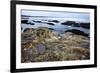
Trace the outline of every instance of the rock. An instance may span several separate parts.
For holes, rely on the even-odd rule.
[[[59,35],[63,38],[67,38],[72,36],[74,34],[71,32],[66,32],[66,33]]]
[[[40,44],[36,45],[36,48],[39,54],[43,54],[46,50],[46,48],[43,44]]]
[[[61,24],[64,25],[69,25],[72,26],[70,25],[77,23],[73,21],[67,21]]]
[[[47,24],[52,25],[56,25],[53,23],[49,23],[51,22],[47,23]]]
[[[52,21],[49,20],[48,22],[52,22],[59,23],[59,21],[57,20],[50,20]]]
[[[81,42],[79,46],[84,48],[89,49],[90,47],[90,43],[86,42],[82,42],[82,44]]]
[[[59,35],[59,33],[58,32],[54,30],[53,32],[52,30],[52,33],[53,35],[58,37]]]
[[[22,32],[33,32],[35,30],[32,28],[27,28]]]
[[[73,35],[73,33],[71,32],[66,32],[65,34],[68,36]]]
[[[35,29],[34,30],[30,29],[22,33],[21,38],[22,38],[21,41],[22,60],[20,60],[24,63],[29,62],[37,62],[52,61],[59,61],[74,60],[82,60],[89,59],[90,57],[90,45],[89,47],[90,42],[88,38],[82,35],[77,35],[70,32],[65,32],[67,33],[60,34],[57,32],[53,30],[49,30],[51,29],[44,27],[40,27]],[[59,38],[60,37],[62,38]]]

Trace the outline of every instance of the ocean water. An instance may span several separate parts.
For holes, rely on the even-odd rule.
[[[63,21],[64,23],[64,20],[60,21],[62,20],[58,20],[59,22],[60,23],[52,22],[48,22],[48,20],[46,20],[40,19],[42,20],[38,19],[40,20],[30,20],[31,23],[34,23],[34,25],[30,24],[23,24],[22,22],[21,26],[22,28],[22,32],[27,28],[34,28],[43,27],[47,27],[53,29],[59,33],[60,34],[65,33],[65,31],[73,29],[76,29],[82,31],[87,34],[90,34],[90,30],[88,29],[83,28],[79,27],[74,27],[66,25],[61,24]],[[46,24],[48,23],[53,23],[55,25]],[[40,22],[34,22],[36,21],[42,21]]]
[[[51,28],[57,31],[62,32],[66,31],[68,28],[68,26],[67,25],[63,25],[60,23],[52,23],[55,25],[50,25],[46,23],[40,23],[34,22],[34,25],[26,24],[21,24],[22,29],[23,27],[22,31],[23,31],[27,28],[32,28],[45,27]]]

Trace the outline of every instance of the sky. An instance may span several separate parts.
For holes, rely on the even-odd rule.
[[[37,17],[41,17],[54,18],[63,18],[64,19],[65,18],[70,19],[83,21],[90,22],[90,13],[76,12],[66,12],[56,11],[58,12],[54,11],[41,11],[27,10],[22,10],[21,13],[21,15],[25,15]]]

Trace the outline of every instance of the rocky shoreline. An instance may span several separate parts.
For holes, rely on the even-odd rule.
[[[78,35],[70,32],[66,32],[66,33],[60,35],[60,34],[53,30],[48,29],[50,28],[43,27],[39,27],[34,29],[32,28],[30,28],[25,31],[21,33],[21,61],[22,63],[37,62],[53,61],[62,61],[77,60],[85,60],[90,59],[90,39],[87,37],[82,35]]]

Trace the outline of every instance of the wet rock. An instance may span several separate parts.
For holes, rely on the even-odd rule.
[[[35,30],[32,28],[27,28],[22,32],[31,32]]]
[[[68,25],[72,26],[70,25],[77,23],[73,21],[65,21],[67,22],[63,22],[62,25],[67,25],[70,26]]]
[[[50,25],[56,25],[53,23],[46,23]]]

